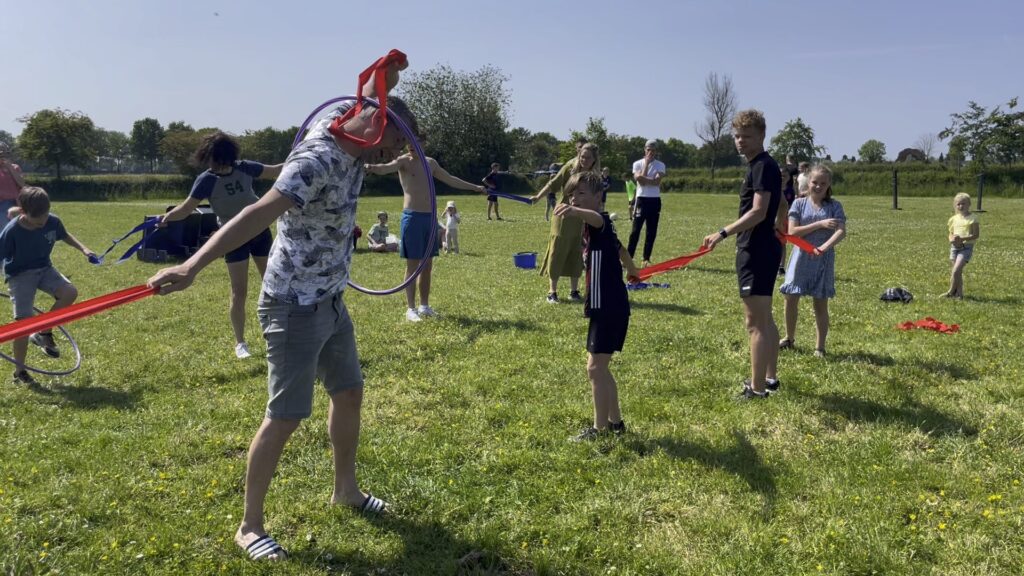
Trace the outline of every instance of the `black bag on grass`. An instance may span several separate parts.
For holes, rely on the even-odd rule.
[[[905,304],[911,302],[913,299],[913,295],[906,289],[899,287],[895,287],[893,288],[889,288],[884,291],[880,297],[880,300],[888,302],[901,302]]]

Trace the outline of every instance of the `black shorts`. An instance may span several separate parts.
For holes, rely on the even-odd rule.
[[[775,286],[778,276],[778,271],[783,255],[783,249],[781,243],[774,241],[755,246],[749,246],[737,249],[735,265],[737,273],[739,291],[741,298],[749,296],[772,296],[775,290]]]
[[[629,316],[598,317],[590,317],[587,341],[587,351],[594,354],[611,354],[622,350],[627,334],[629,322]]]
[[[498,201],[498,196],[496,195],[488,195],[487,200],[488,202],[492,202],[497,203]]]
[[[269,256],[273,240],[272,234],[269,229],[265,230],[238,248],[229,252],[224,256],[225,262],[229,264],[248,260],[249,256],[265,258]]]

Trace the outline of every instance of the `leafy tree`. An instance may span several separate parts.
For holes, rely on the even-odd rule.
[[[159,145],[160,155],[170,161],[180,173],[189,176],[194,176],[208,167],[205,166],[196,166],[191,160],[203,137],[217,130],[216,128],[204,128],[197,131],[182,123],[171,123]]]
[[[946,163],[955,167],[959,176],[966,157],[965,151],[966,145],[963,137],[959,136],[953,136],[950,140],[947,154],[945,158]]]
[[[248,130],[239,138],[241,149],[242,157],[266,164],[275,164],[282,163],[287,157],[291,150],[292,143],[299,127],[295,126],[288,129],[280,130],[270,127],[254,131]]]
[[[18,145],[21,155],[29,160],[41,165],[54,167],[58,179],[63,177],[63,167],[68,166],[87,168],[92,164],[95,156],[95,126],[89,117],[80,112],[72,112],[61,109],[46,109],[18,119],[26,125],[18,138]]]
[[[863,162],[872,163],[885,162],[886,150],[885,144],[875,139],[870,139],[863,144],[859,149],[858,152]]]
[[[1008,164],[1024,157],[1024,112],[1013,112],[1019,100],[1013,97],[1006,106],[1011,111],[1005,113],[997,106],[990,110],[971,100],[968,104],[968,111],[951,114],[952,124],[938,134],[940,139],[959,137],[965,153],[970,157],[970,165],[977,170],[983,170],[992,161]]]
[[[663,148],[661,155],[661,159],[665,164],[667,168],[683,168],[692,167],[696,165],[698,153],[698,147],[692,143],[684,142],[675,138],[669,138]]]
[[[3,148],[7,150],[11,158],[17,158],[17,153],[16,138],[10,133],[0,129],[0,148]]]
[[[731,135],[731,122],[737,111],[737,97],[730,76],[719,77],[717,73],[709,73],[705,81],[704,104],[706,115],[703,121],[695,126],[695,130],[698,137],[703,143],[702,149],[709,148],[705,155],[710,161],[711,175],[714,179],[718,159],[725,157],[734,146],[730,138],[727,147],[725,136]]]
[[[102,129],[98,128],[96,131],[96,153],[100,161],[106,164],[118,172],[120,172],[126,159],[130,154],[130,141],[127,135],[121,132]]]
[[[783,159],[788,155],[793,157],[797,162],[804,161],[810,161],[818,157],[826,151],[825,147],[815,144],[814,130],[799,117],[794,120],[788,121],[783,127],[772,139],[768,149],[770,154],[777,159]]]
[[[131,135],[131,149],[135,157],[139,160],[148,162],[150,173],[154,170],[155,164],[160,156],[160,142],[164,136],[164,129],[156,119],[148,117],[134,122]]]
[[[423,72],[407,75],[400,88],[400,93],[417,117],[422,134],[426,139],[425,150],[452,173],[471,180],[481,177],[486,174],[492,161],[507,166],[512,152],[512,142],[507,134],[510,93],[504,84],[508,79],[498,68],[488,65],[474,72],[457,71],[446,65],[441,65]]]

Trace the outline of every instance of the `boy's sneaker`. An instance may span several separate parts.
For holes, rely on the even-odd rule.
[[[582,301],[582,297],[579,291],[577,290],[572,290],[569,297],[570,301],[574,302],[578,302]]]
[[[557,293],[552,292],[547,295],[546,302],[550,304],[555,304],[559,303]]]
[[[767,393],[775,393],[779,392],[781,385],[781,381],[778,379],[774,379],[766,378],[765,388]],[[745,379],[743,383],[743,390],[751,389],[751,383],[750,379]]]
[[[755,392],[751,387],[745,386],[740,394],[738,395],[737,400],[742,401],[757,400],[766,399],[769,394],[767,391],[760,393]]]
[[[15,382],[31,386],[37,385],[37,383],[27,370],[22,369],[24,370],[16,371],[12,374]]]
[[[609,428],[614,435],[620,436],[626,433],[627,428],[626,427],[625,422],[621,420],[617,423],[609,423]]]
[[[433,317],[437,316],[437,313],[428,305],[420,305],[417,310],[417,314],[422,318]]]
[[[600,434],[599,430],[591,426],[582,430],[579,434],[571,438],[570,441],[575,442],[579,442],[592,441],[597,439]]]
[[[236,358],[241,359],[247,359],[252,355],[245,342],[236,344],[235,350]]]
[[[408,308],[405,316],[406,320],[410,322],[419,322],[422,320],[420,316],[414,308]]]
[[[53,337],[52,333],[45,333],[39,332],[31,335],[30,338],[30,342],[41,348],[46,355],[52,358],[59,358],[60,354]]]

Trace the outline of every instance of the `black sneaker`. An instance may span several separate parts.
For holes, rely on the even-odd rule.
[[[774,393],[778,393],[780,389],[781,383],[779,379],[766,379],[766,385],[765,387],[768,392]]]
[[[57,347],[54,339],[52,333],[45,333],[39,332],[31,335],[29,340],[33,344],[40,347],[46,355],[52,358],[60,358],[60,352]]]
[[[559,299],[558,298],[557,293],[552,292],[547,295],[546,302],[550,304],[555,304],[559,303]]]
[[[755,392],[752,388],[748,387],[744,387],[741,393],[737,396],[737,400],[741,401],[758,400],[766,399],[769,394],[767,391],[763,393],[759,393]]]
[[[27,370],[21,370],[13,372],[13,377],[15,382],[31,386],[35,386],[37,383]]]
[[[617,423],[610,423],[609,428],[614,435],[620,436],[626,433],[627,429],[624,421],[621,420]]]
[[[579,291],[575,290],[571,292],[569,297],[570,301],[575,302],[579,302],[583,299]]]
[[[584,429],[576,436],[571,438],[570,441],[575,442],[593,441],[597,439],[601,432],[597,429],[593,427],[589,427]]]

